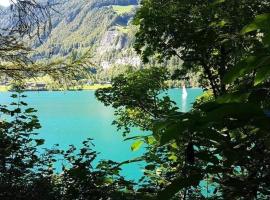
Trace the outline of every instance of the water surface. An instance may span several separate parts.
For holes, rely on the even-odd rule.
[[[134,152],[130,150],[131,141],[125,141],[120,132],[117,131],[116,127],[111,124],[114,118],[113,114],[114,112],[111,107],[106,107],[95,98],[94,91],[79,91],[53,92],[48,91],[44,92],[26,92],[27,97],[25,100],[30,106],[38,110],[37,114],[39,118],[42,127],[39,131],[39,138],[43,138],[47,141],[43,147],[49,148],[58,143],[62,149],[67,149],[68,145],[72,144],[79,148],[84,140],[88,138],[94,139],[95,149],[99,153],[99,159],[109,159],[120,162],[138,157],[143,153],[144,149]],[[181,111],[188,111],[191,107],[197,96],[201,95],[203,90],[199,89],[188,89],[188,97],[184,101],[181,97],[182,89],[172,89],[168,91],[168,95],[175,101],[180,108]],[[124,167],[123,174],[129,179],[137,180],[143,174],[142,169],[143,164],[137,163],[139,164],[131,164]],[[0,104],[6,104],[10,103],[10,93],[0,93]],[[139,131],[134,131],[134,135],[144,134]]]

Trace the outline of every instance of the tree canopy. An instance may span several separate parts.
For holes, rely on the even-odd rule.
[[[220,1],[207,1],[209,0],[201,1],[194,0],[188,1],[184,0],[170,1],[165,2],[160,0],[141,1],[141,7],[137,13],[135,19],[135,24],[139,25],[140,29],[136,35],[135,49],[142,54],[145,60],[152,55],[167,59],[174,55],[176,55],[184,61],[184,66],[189,70],[198,70],[202,69],[204,73],[203,81],[207,81],[203,85],[204,87],[211,88],[215,96],[217,96],[225,93],[227,88],[225,84],[221,81],[227,71],[233,67],[244,57],[251,53],[256,46],[261,44],[256,39],[256,34],[252,34],[246,35],[240,34],[241,29],[252,21],[256,15],[262,14],[269,11],[269,1],[260,0],[256,1],[236,1],[232,0]]]
[[[45,34],[49,34],[51,29],[51,12],[58,12],[54,9],[56,4],[49,1],[38,2],[34,0],[28,1],[19,0],[12,3],[8,9],[10,9],[10,21],[6,24],[0,26],[0,42],[1,46],[0,51],[0,66],[1,76],[3,77],[20,80],[29,77],[35,77],[47,74],[59,81],[63,83],[69,79],[69,80],[77,76],[84,77],[89,77],[89,66],[92,64],[89,55],[89,51],[80,57],[73,59],[63,60],[65,59],[59,59],[47,62],[37,62],[33,60],[30,54],[32,48],[27,46],[24,39],[27,38],[39,38]]]
[[[145,145],[146,151],[143,156],[121,163],[110,161],[102,161],[93,167],[97,154],[92,148],[92,139],[85,141],[81,150],[71,145],[68,150],[64,151],[57,148],[47,149],[41,155],[37,148],[45,142],[33,136],[40,125],[33,109],[25,107],[24,96],[16,86],[18,93],[12,97],[19,99],[8,106],[0,106],[1,115],[7,118],[0,122],[0,197],[7,199],[105,199],[221,199],[270,199],[270,193],[270,113],[269,101],[270,61],[270,2],[266,0],[188,0],[143,0],[134,21],[140,27],[136,37],[135,48],[145,61],[167,61],[175,55],[184,61],[182,69],[173,75],[184,82],[186,77],[182,75],[189,71],[201,71],[201,86],[205,91],[203,95],[197,99],[192,109],[182,113],[166,93],[171,75],[165,67],[157,66],[136,70],[128,69],[113,79],[111,87],[95,91],[97,98],[107,106],[112,106],[115,110],[116,119],[114,123],[124,134],[126,140],[135,140],[130,149],[134,151]],[[0,52],[0,56],[3,72],[17,71],[25,75],[24,67],[31,66],[31,71],[45,73],[43,66],[28,60],[28,49],[17,42],[20,36],[29,33],[29,20],[36,20],[35,16],[22,20],[24,26],[18,23],[18,33],[11,31],[0,37],[4,47]],[[120,173],[122,165],[138,161],[145,161],[144,175],[137,184],[126,180]],[[20,9],[45,8],[34,1],[17,1],[15,12],[29,14]],[[46,70],[61,74],[69,74],[66,68],[67,64],[57,61],[54,65],[47,64]],[[145,133],[132,137],[128,137],[133,127],[139,128]],[[60,158],[63,160],[61,173],[56,173],[54,165]],[[79,65],[74,55],[70,62],[76,67],[84,62],[78,60]],[[47,9],[38,17],[46,17]],[[79,72],[75,70],[70,74],[77,76]]]
[[[150,56],[161,61],[166,60],[175,55],[184,61],[184,70],[202,70],[201,85],[206,91],[196,102],[192,110],[186,113],[182,113],[172,107],[164,111],[162,115],[151,118],[148,127],[154,138],[150,144],[145,140],[145,136],[139,136],[133,139],[145,141],[149,146],[149,150],[145,155],[145,159],[148,164],[146,168],[146,174],[150,177],[149,186],[156,184],[157,199],[172,199],[176,198],[189,199],[269,199],[269,120],[269,27],[269,1],[235,1],[231,0],[217,1],[181,1],[143,0],[135,18],[135,23],[140,27],[136,37],[135,49],[141,54],[146,62]],[[123,115],[123,112],[117,113],[124,125],[137,122],[143,116],[147,116],[147,111],[154,103],[147,105],[138,104],[139,100],[135,98],[130,84],[135,83],[132,87],[142,84],[132,79],[124,79],[123,90],[116,84],[103,92],[97,92],[99,99],[131,113],[139,110],[144,113],[132,118],[128,115]],[[142,96],[149,95],[153,97],[151,86],[145,83],[153,81],[150,76],[145,82]],[[131,93],[120,101],[116,98],[127,90]],[[125,99],[130,99],[126,102],[132,102],[133,107],[126,107]],[[160,171],[159,175],[154,178],[156,170]],[[164,81],[159,74],[152,69],[154,73]],[[148,74],[149,72],[143,70],[139,73]],[[169,104],[174,104],[168,99]],[[114,79],[115,83],[120,79]],[[162,90],[161,84],[158,90]],[[140,126],[145,125],[136,123]]]

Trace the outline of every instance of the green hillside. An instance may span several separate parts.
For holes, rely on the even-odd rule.
[[[109,82],[118,74],[125,72],[127,66],[132,66],[137,69],[142,68],[142,63],[140,58],[133,49],[133,45],[138,27],[133,25],[132,20],[138,7],[138,1],[136,0],[71,0],[67,1],[60,1],[61,3],[53,8],[57,11],[51,14],[51,20],[52,28],[51,32],[40,36],[40,38],[30,41],[26,39],[28,45],[33,48],[32,58],[37,61],[45,61],[68,57],[77,58],[89,51],[91,55],[91,61],[94,65],[91,71],[93,75],[93,80],[85,80],[81,82],[103,84]],[[174,58],[165,63],[173,69],[182,65],[179,59]],[[8,18],[8,10],[0,14],[1,18],[0,23],[5,24]],[[55,89],[52,85],[49,89]]]
[[[122,6],[114,5],[113,8],[116,13],[120,15],[123,14],[132,12],[133,8],[134,10],[134,5],[124,6]]]
[[[135,27],[130,23],[134,15],[137,5],[137,1],[125,1],[105,0],[107,1],[94,0],[87,2],[83,0],[72,0],[59,5],[56,9],[60,11],[60,13],[54,13],[52,19],[52,24],[53,28],[50,37],[46,36],[42,37],[42,43],[38,40],[33,44],[36,51],[32,56],[36,59],[52,59],[58,57],[65,57],[75,52],[78,56],[91,48],[92,55],[95,63],[104,67],[108,67],[112,65],[127,62],[127,64],[136,64],[132,59],[135,55],[131,47],[134,36],[132,31]]]

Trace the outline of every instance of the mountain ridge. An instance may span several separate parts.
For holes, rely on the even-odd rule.
[[[53,8],[58,12],[53,12],[51,15],[51,29],[50,34],[46,33],[42,34],[38,39],[32,40],[27,40],[27,45],[33,48],[32,58],[35,60],[44,60],[55,59],[59,57],[67,57],[74,53],[79,56],[90,49],[93,58],[93,62],[98,65],[102,65],[103,68],[107,68],[115,64],[128,64],[135,65],[139,64],[139,57],[136,55],[131,46],[134,39],[134,30],[136,29],[131,22],[138,5],[138,0],[91,0],[87,1],[83,0],[71,0],[67,1],[57,0],[42,0],[41,3],[49,2],[51,4],[58,4]],[[10,14],[9,8],[1,8],[2,12],[0,14],[0,24],[4,26],[8,26]]]
[[[52,16],[52,29],[50,36],[44,37],[42,43],[37,40],[34,45],[36,52],[33,56],[36,60],[67,56],[74,52],[79,55],[90,49],[95,63],[105,68],[111,66],[109,65],[124,63],[120,61],[122,58],[128,62],[124,64],[130,64],[135,65],[139,64],[138,58],[136,56],[131,46],[132,42],[134,39],[134,31],[130,31],[136,28],[131,23],[131,21],[134,16],[136,8],[138,4],[138,0],[94,0],[87,2],[80,0],[71,0],[55,8],[62,11],[63,15],[56,13]],[[135,55],[136,59],[136,62],[132,61]],[[130,60],[126,58],[130,56]],[[124,10],[122,13],[120,9]]]

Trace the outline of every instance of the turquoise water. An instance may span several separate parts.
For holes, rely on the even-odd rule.
[[[111,124],[114,118],[113,114],[114,112],[112,108],[106,107],[95,98],[94,91],[68,91],[64,92],[26,92],[27,97],[25,100],[30,106],[38,110],[37,116],[38,115],[42,127],[39,131],[39,138],[43,138],[47,141],[43,147],[49,148],[58,143],[62,149],[66,149],[71,143],[77,147],[81,147],[81,142],[88,138],[94,139],[95,149],[99,154],[99,159],[110,159],[119,162],[135,158],[143,154],[144,149],[134,152],[130,150],[131,141],[125,141],[120,132]],[[191,107],[196,97],[202,94],[202,89],[188,89],[188,97],[184,102],[181,97],[182,89],[172,89],[168,91],[168,95],[175,101],[182,111],[188,111]],[[124,167],[123,174],[128,179],[137,180],[143,173],[142,171],[143,163],[138,163],[136,164],[131,164]],[[0,93],[0,104],[6,104],[10,103],[10,93]],[[132,134],[137,135],[142,134],[140,131],[136,131]]]

